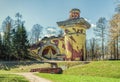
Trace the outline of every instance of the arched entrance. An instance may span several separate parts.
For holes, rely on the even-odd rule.
[[[42,53],[42,57],[49,59],[52,59],[56,57],[57,52],[52,46],[48,46],[44,48]]]
[[[56,59],[57,55],[58,53],[59,55],[59,49],[57,48],[58,47],[53,44],[48,44],[50,45],[45,45],[40,49],[39,54],[41,56],[45,58],[50,60],[55,59]]]

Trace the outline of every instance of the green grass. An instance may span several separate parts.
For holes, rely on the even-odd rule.
[[[116,78],[120,78],[120,61],[102,61],[94,62],[94,61],[88,64],[75,66],[68,69],[64,71],[64,74],[75,75],[85,75],[94,76],[107,77]]]
[[[30,82],[22,76],[18,75],[10,74],[0,74],[0,82]]]
[[[69,68],[65,70],[64,70],[63,74],[58,75],[56,74],[44,74],[38,73],[35,75],[41,76],[41,77],[49,79],[53,81],[54,82],[120,82],[120,61],[94,61],[88,64],[78,64],[77,62],[77,65],[70,64]],[[67,62],[67,66],[69,65]]]
[[[37,73],[36,75],[50,80],[53,82],[120,82],[120,79],[113,78],[101,77],[91,76],[87,76],[77,75],[79,76],[74,75],[70,75],[60,74],[61,75],[55,74],[45,74]]]
[[[6,63],[8,64],[3,66],[5,66],[5,69],[0,69],[0,73],[12,73],[10,72],[14,73],[18,72],[16,73],[21,72],[29,72],[31,69],[38,68],[51,67],[50,64],[46,63],[40,63],[26,64],[22,63],[24,64],[19,64],[13,65],[15,64],[8,62],[10,63]],[[58,62],[58,66],[63,67],[61,66],[72,67],[78,65],[82,64],[80,63],[82,62]],[[5,70],[6,69],[8,70]]]
[[[37,68],[50,67],[50,65],[46,63],[44,64],[36,63],[34,65],[34,63],[29,65],[25,64],[27,65],[17,65],[14,67],[10,65],[6,67],[10,69],[8,70],[1,69],[0,72],[0,73],[4,74],[2,73],[17,73],[24,72],[28,72],[32,69]]]
[[[91,61],[93,62],[86,64],[81,63],[83,62],[59,62],[58,64],[61,68],[63,65],[63,67],[65,66],[69,69],[64,70],[63,74],[58,75],[54,74],[50,75],[52,74],[42,74],[38,73],[37,75],[51,80],[54,82],[120,82],[120,61]],[[49,64],[45,63],[46,64],[36,63],[32,63],[34,64],[27,65],[23,65],[21,64],[14,67],[12,66],[8,67],[11,69],[9,70],[0,70],[0,75],[3,74],[13,73],[18,72],[16,73],[21,72],[28,72],[31,70],[29,69],[37,68],[50,67]],[[6,77],[9,76],[8,74]],[[0,82],[2,82],[1,79]],[[1,75],[0,77],[2,77]]]

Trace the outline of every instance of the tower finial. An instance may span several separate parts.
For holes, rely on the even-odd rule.
[[[71,10],[70,13],[69,18],[71,19],[75,19],[80,17],[80,10],[76,8],[75,8]]]

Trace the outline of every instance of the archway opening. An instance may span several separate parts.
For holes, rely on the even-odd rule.
[[[56,54],[58,54],[56,49],[52,46],[48,46],[44,48],[42,52],[42,55],[43,57],[51,60],[51,59],[55,59],[56,58]]]

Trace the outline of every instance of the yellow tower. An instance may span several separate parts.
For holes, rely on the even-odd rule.
[[[64,30],[65,34],[64,38],[65,44],[65,50],[66,60],[73,60],[71,61],[78,60],[85,60],[85,52],[86,48],[85,50],[86,46],[85,48],[86,40],[86,29],[90,28],[90,25],[84,18],[80,17],[80,10],[75,8],[70,11],[69,19],[64,21],[57,22],[58,26],[62,28]]]

